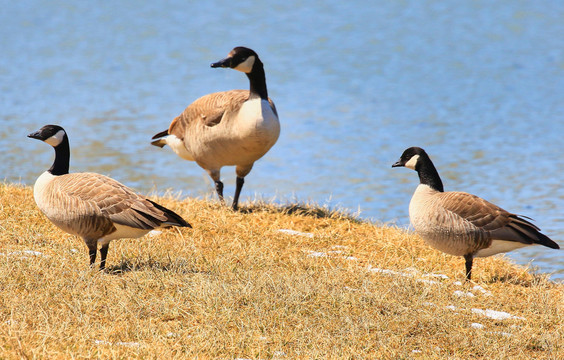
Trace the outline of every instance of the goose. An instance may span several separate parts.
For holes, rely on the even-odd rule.
[[[77,173],[69,173],[70,149],[67,133],[60,125],[47,125],[27,137],[43,141],[55,148],[55,158],[52,166],[37,179],[34,186],[34,199],[41,212],[58,227],[68,233],[82,237],[88,248],[91,267],[95,262],[99,244],[101,257],[100,270],[104,270],[110,241],[121,238],[136,238],[144,235],[154,229],[174,226],[181,227],[192,227],[184,219],[174,212],[134,192],[129,188],[115,180],[100,174],[87,172]]]
[[[236,166],[236,188],[232,206],[234,210],[238,210],[238,203],[245,176],[249,174],[255,162],[263,156],[276,142],[280,133],[280,125],[275,105],[268,95],[263,64],[255,51],[245,47],[235,47],[226,58],[211,64],[211,68],[230,68],[246,73],[250,83],[250,90],[233,90],[208,94],[201,97],[193,102],[177,117],[172,121],[168,129],[153,136],[151,144],[162,148],[168,144],[179,157],[187,160],[194,161],[207,172],[214,182],[220,202],[224,203],[223,194],[223,184],[220,178],[220,171],[223,166]]]
[[[457,256],[463,256],[465,260],[466,276],[467,280],[471,280],[471,273],[474,257],[486,257],[531,245],[538,244],[554,249],[559,249],[559,245],[545,235],[541,233],[539,228],[532,223],[530,218],[511,213],[479,197],[465,192],[444,192],[442,181],[433,163],[427,153],[420,147],[410,147],[404,151],[399,160],[391,167],[404,167],[417,171],[420,181],[410,202],[409,209],[410,221],[416,232],[432,247],[446,253]]]

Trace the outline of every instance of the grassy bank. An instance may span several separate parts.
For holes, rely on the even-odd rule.
[[[475,260],[475,283],[463,283],[463,260],[432,250],[417,237],[402,230],[359,221],[326,210],[296,206],[283,207],[263,204],[244,204],[240,214],[212,202],[186,199],[159,198],[155,200],[181,214],[195,228],[166,230],[161,234],[111,242],[108,258],[109,274],[89,269],[87,253],[83,240],[57,230],[36,208],[30,187],[0,184],[0,358],[201,358],[293,359],[298,358],[564,358],[564,285],[557,285],[499,257]]]

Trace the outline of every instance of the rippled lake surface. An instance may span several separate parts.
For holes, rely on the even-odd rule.
[[[258,198],[277,201],[313,202],[350,211],[375,222],[408,226],[408,203],[419,179],[408,169],[390,169],[406,147],[421,146],[427,150],[442,175],[446,190],[461,190],[477,194],[509,210],[532,217],[545,233],[564,246],[564,21],[564,1],[381,1],[364,3],[329,0],[313,4],[302,1],[125,1],[121,2],[31,1],[6,2],[0,15],[0,143],[2,150],[0,179],[32,185],[38,175],[52,164],[53,150],[25,136],[48,122],[65,126],[71,140],[71,171],[93,171],[107,174],[145,193],[171,191],[192,197],[215,196],[210,179],[196,164],[179,159],[171,150],[149,146],[151,136],[165,128],[194,99],[211,92],[248,87],[247,77],[236,71],[209,68],[209,64],[224,57],[234,46],[243,45],[255,49],[265,64],[269,94],[276,102],[283,130],[276,146],[254,168],[246,180],[241,201]],[[535,266],[559,280],[564,280],[562,252],[538,246],[516,251],[508,255],[518,263]],[[226,194],[234,194],[234,168],[223,168]]]

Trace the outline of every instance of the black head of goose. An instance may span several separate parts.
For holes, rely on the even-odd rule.
[[[95,262],[99,243],[101,258],[100,269],[104,270],[110,240],[122,238],[134,238],[142,236],[154,229],[173,226],[184,227],[191,227],[183,218],[174,212],[134,192],[129,188],[113,179],[96,173],[69,173],[70,151],[68,136],[64,129],[57,125],[46,125],[39,130],[28,135],[28,137],[46,142],[55,149],[55,159],[52,166],[37,179],[34,186],[34,198],[39,208],[51,222],[68,233],[82,237],[88,247],[91,267]]]
[[[479,197],[463,192],[444,192],[442,181],[433,163],[427,153],[422,148],[412,147],[405,150],[399,160],[391,167],[406,167],[416,171],[419,176],[420,182],[410,202],[409,209],[410,221],[416,232],[431,246],[448,254],[465,257],[466,278],[471,280],[471,270],[474,257],[487,257],[498,253],[502,253],[530,245],[539,244],[555,249],[559,249],[559,245],[542,233],[528,218],[511,213]]]
[[[233,200],[233,209],[237,210],[239,198],[244,182],[244,178],[251,170],[255,161],[261,158],[277,141],[280,131],[280,124],[274,103],[268,96],[264,67],[256,52],[246,47],[235,47],[226,58],[211,64],[211,68],[231,68],[245,73],[249,80],[250,86],[249,90],[233,90],[209,94],[201,97],[188,106],[183,113],[174,119],[168,129],[153,136],[151,144],[160,147],[169,145],[177,155],[186,160],[194,161],[208,173],[215,183],[215,190],[223,203],[223,184],[220,178],[220,171],[223,166],[236,166],[236,188]]]

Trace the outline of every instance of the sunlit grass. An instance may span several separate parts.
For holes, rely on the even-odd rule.
[[[414,235],[397,228],[378,226],[328,208],[304,204],[274,205],[261,202],[242,205],[242,212],[234,212],[212,201],[166,198],[154,199],[182,215],[195,228],[166,230],[160,235],[111,242],[106,274],[89,268],[86,247],[79,238],[63,233],[48,221],[34,205],[31,187],[0,184],[0,358],[247,358],[251,359],[342,358],[563,358],[563,323],[564,285],[555,284],[499,256],[475,261],[475,283],[464,283],[463,260],[434,251]],[[478,310],[503,311],[501,318],[488,317]]]

